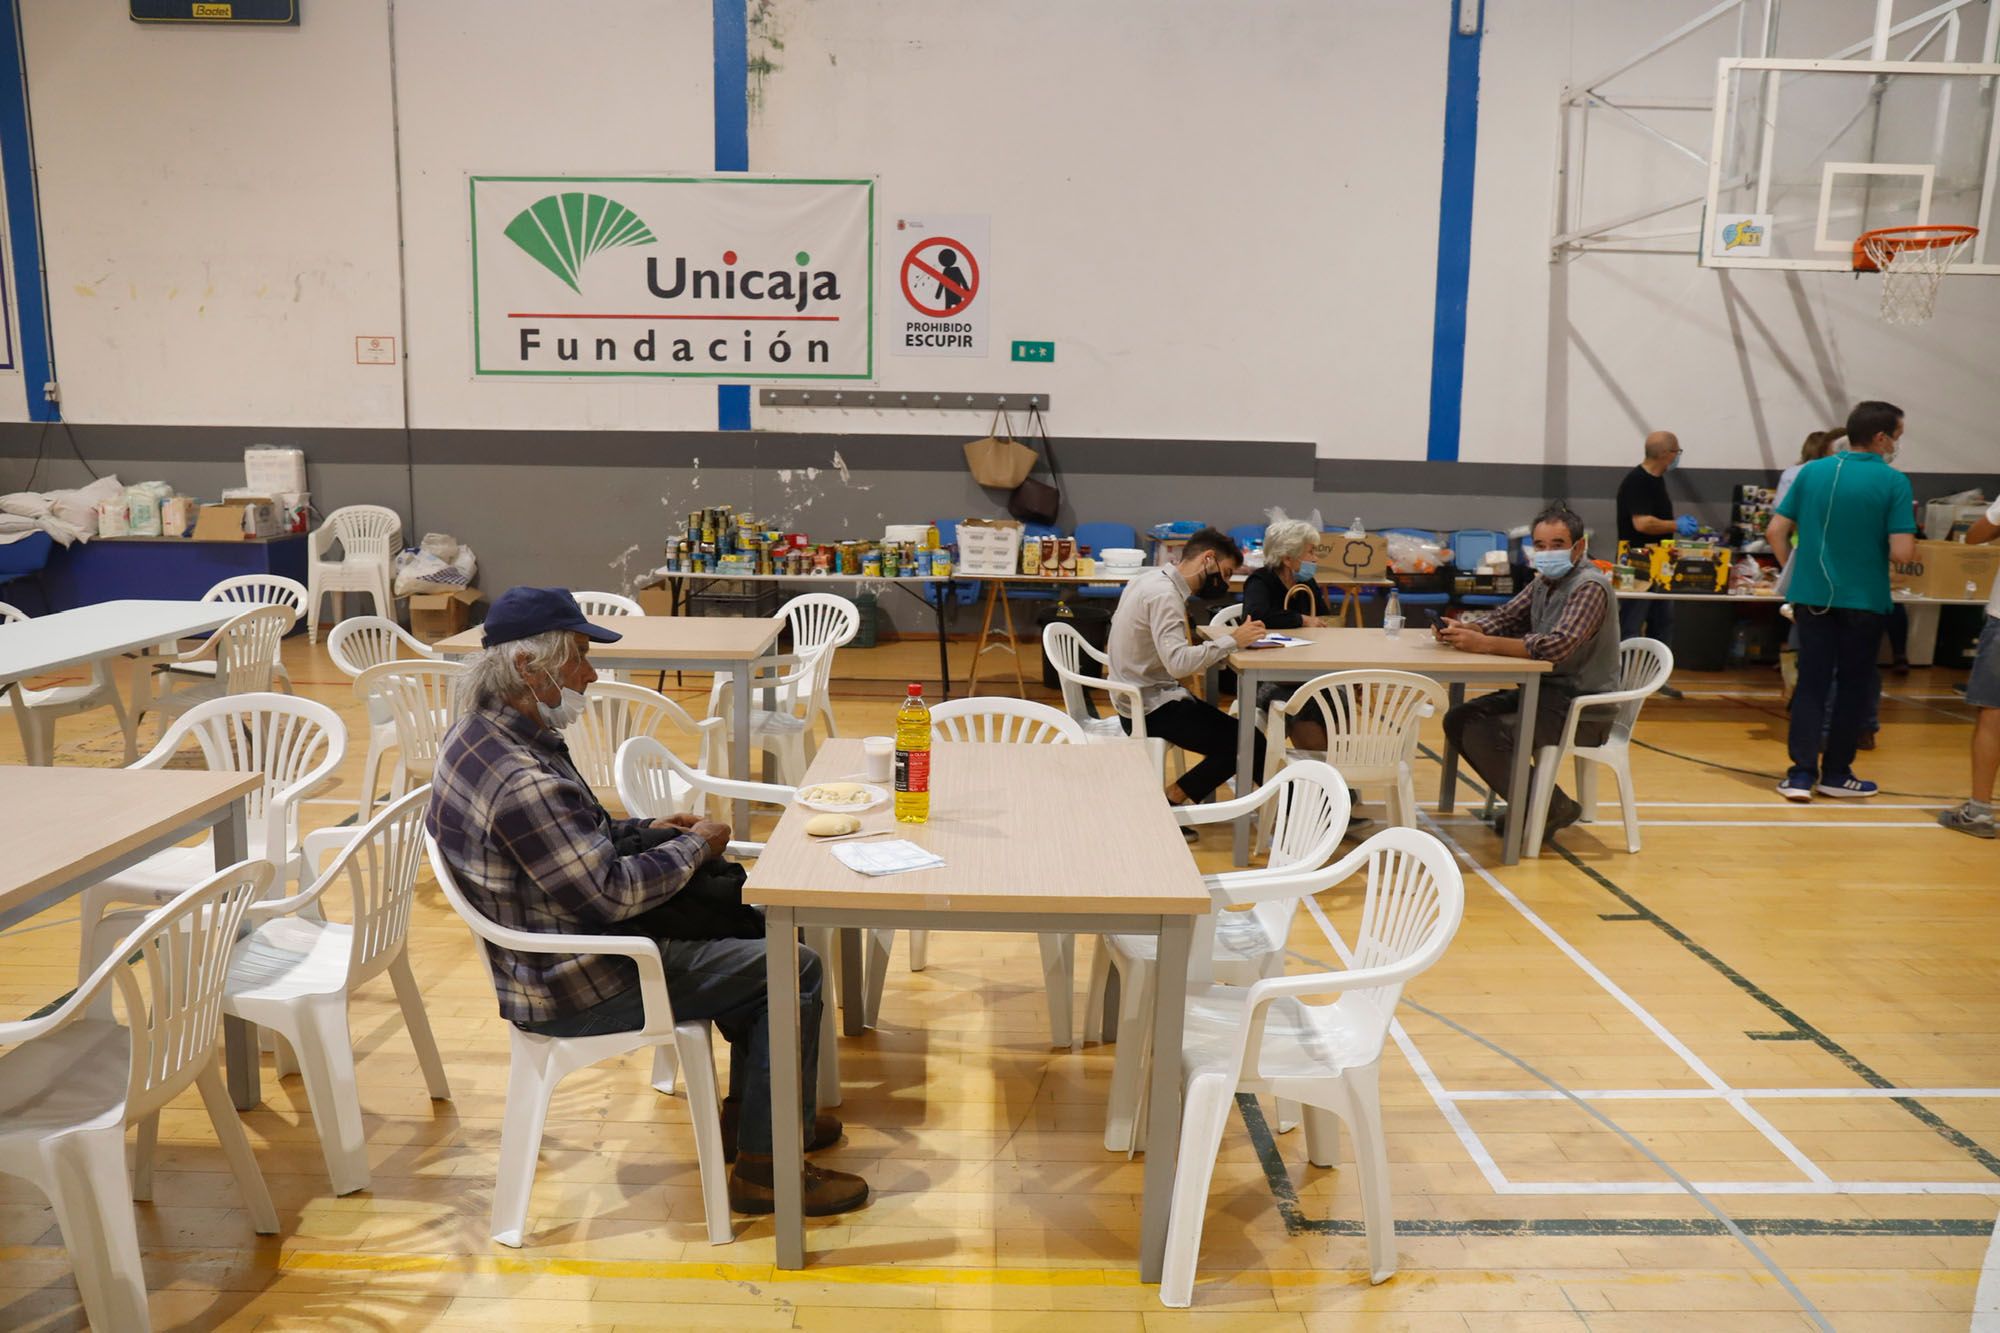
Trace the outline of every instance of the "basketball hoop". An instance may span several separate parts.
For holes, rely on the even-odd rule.
[[[1886,323],[1904,326],[1922,324],[1931,318],[1938,289],[1949,267],[1979,231],[1975,226],[1928,225],[1883,228],[1862,232],[1853,245],[1853,271],[1880,271],[1883,275],[1881,315]]]

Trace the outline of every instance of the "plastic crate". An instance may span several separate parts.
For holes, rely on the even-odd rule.
[[[1454,574],[1449,566],[1436,571],[1427,573],[1409,573],[1398,571],[1389,571],[1389,576],[1399,592],[1404,594],[1417,593],[1448,593],[1452,592]]]
[[[1015,575],[1020,572],[1020,548],[1022,530],[1019,526],[981,527],[961,523],[957,530],[958,560],[955,570],[957,575],[969,578]]]
[[[781,603],[780,589],[776,584],[745,582],[717,582],[705,586],[703,591],[689,598],[687,613],[692,616],[715,616],[741,618],[767,618],[776,614]]]

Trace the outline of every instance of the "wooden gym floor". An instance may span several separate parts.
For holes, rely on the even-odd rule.
[[[254,1237],[193,1095],[164,1115],[155,1203],[137,1205],[156,1327],[194,1329],[618,1328],[1007,1329],[1067,1326],[1086,1312],[1094,1329],[1805,1329],[1815,1325],[1751,1252],[1625,1139],[1522,1066],[1554,1079],[1705,1191],[1842,1332],[1958,1330],[2000,1302],[1991,1245],[2000,1198],[2000,890],[1992,846],[1937,829],[1931,813],[1963,793],[1969,714],[1943,671],[1888,678],[1881,745],[1861,766],[1886,792],[1874,802],[1788,807],[1769,790],[1784,757],[1776,672],[1681,676],[1687,698],[1648,705],[1637,763],[1646,848],[1627,856],[1613,806],[1532,864],[1500,868],[1497,840],[1462,814],[1434,824],[1466,857],[1467,918],[1445,961],[1411,988],[1382,1078],[1400,1238],[1400,1273],[1379,1288],[1367,1284],[1353,1172],[1307,1167],[1298,1134],[1274,1138],[1263,1110],[1247,1104],[1226,1137],[1210,1201],[1194,1310],[1167,1312],[1134,1275],[1141,1169],[1099,1144],[1111,1049],[1051,1050],[1029,938],[937,935],[927,972],[910,974],[899,942],[879,1031],[841,1043],[847,1140],[825,1160],[866,1175],[878,1193],[866,1211],[810,1225],[811,1267],[775,1272],[769,1223],[742,1219],[732,1246],[708,1246],[682,1103],[650,1092],[640,1056],[570,1078],[550,1115],[525,1249],[496,1248],[486,1228],[506,1070],[504,1033],[475,943],[424,879],[411,944],[453,1085],[451,1102],[429,1101],[385,982],[363,991],[351,1010],[374,1175],[371,1191],[332,1198],[299,1080],[265,1078],[265,1106],[244,1116],[283,1221],[279,1237]],[[46,1202],[20,1182],[0,1179],[0,1329],[57,1330],[81,1325],[69,1263]],[[74,911],[58,910],[0,938],[0,1018],[25,1016],[73,982]],[[893,683],[935,672],[935,642],[916,639],[842,653],[837,712],[846,734],[886,731]],[[300,691],[337,707],[357,737],[339,785],[307,808],[310,827],[350,816],[365,732],[345,680],[300,635],[285,650]],[[103,713],[59,723],[59,763],[118,763],[116,733]],[[1300,915],[1294,968],[1330,956],[1311,919]],[[1355,892],[1324,894],[1325,915],[1351,924]],[[1225,864],[1226,837],[1212,832],[1196,852],[1207,868]],[[0,763],[21,759],[12,725],[0,730]]]

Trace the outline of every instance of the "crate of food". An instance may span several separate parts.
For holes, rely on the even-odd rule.
[[[959,524],[956,531],[958,551],[956,574],[966,577],[996,577],[1019,574],[1022,526],[1014,520],[984,520],[966,519]]]
[[[1452,593],[1454,585],[1455,572],[1449,565],[1436,570],[1420,572],[1389,571],[1389,577],[1401,594],[1424,593]]]
[[[699,592],[688,599],[687,614],[695,616],[715,616],[741,618],[763,618],[777,614],[781,599],[778,585],[771,583],[719,580],[704,585]]]

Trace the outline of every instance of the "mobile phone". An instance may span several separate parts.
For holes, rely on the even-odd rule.
[[[1434,631],[1441,628],[1446,622],[1446,618],[1435,609],[1427,607],[1423,609],[1429,625]]]

